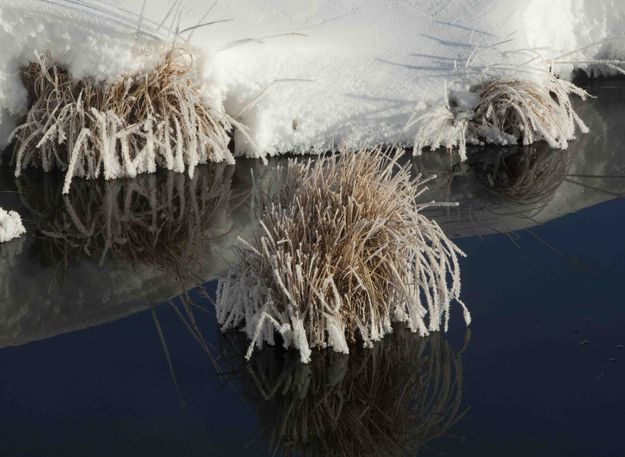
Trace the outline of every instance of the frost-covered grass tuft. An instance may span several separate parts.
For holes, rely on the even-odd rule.
[[[367,348],[392,331],[392,322],[405,323],[411,331],[424,335],[447,328],[451,301],[456,300],[463,306],[465,322],[470,323],[469,312],[460,300],[460,275],[458,256],[465,255],[445,235],[437,223],[424,216],[416,200],[426,189],[424,179],[411,177],[409,167],[397,165],[397,157],[391,158],[378,150],[322,158],[315,162],[289,162],[285,183],[276,192],[263,193],[258,186],[255,193],[259,221],[250,241],[241,250],[239,263],[219,282],[216,306],[218,320],[223,330],[242,327],[252,342],[246,357],[251,358],[254,346],[273,345],[275,334],[280,333],[285,348],[296,347],[303,362],[310,362],[312,349],[329,347],[338,352],[349,353],[349,344],[360,340]]]
[[[7,211],[0,207],[0,243],[7,242],[26,233],[26,231],[23,225],[20,215],[14,211]]]
[[[570,82],[556,78],[551,74],[541,82],[526,81],[504,76],[480,88],[480,101],[475,110],[474,122],[479,137],[490,143],[505,144],[514,141],[526,145],[545,140],[553,149],[567,149],[569,140],[574,139],[577,127],[583,133],[588,133],[588,128],[577,114],[573,108],[570,96],[575,94],[585,101],[589,93]]]
[[[419,123],[419,129],[415,138],[414,151],[420,151],[427,147],[434,150],[444,147],[449,150],[457,148],[463,161],[466,160],[466,155],[467,131],[469,124],[469,120],[465,117],[459,117],[453,112],[448,103],[430,112],[424,114],[415,121]]]
[[[486,83],[473,87],[470,94],[464,94],[467,99],[460,103],[455,99],[453,106],[448,100],[444,105],[422,115],[413,122],[418,124],[414,153],[418,154],[425,148],[436,149],[443,147],[450,149],[458,148],[462,160],[466,160],[466,144],[528,145],[541,141],[547,142],[552,149],[566,149],[570,140],[574,139],[578,128],[582,133],[588,133],[588,128],[574,110],[571,99],[572,94],[584,100],[589,96],[587,92],[570,82],[558,78],[550,72],[538,82],[507,76],[503,76]]]
[[[23,70],[23,81],[30,94],[32,104],[24,123],[15,129],[16,145],[15,153],[16,177],[28,166],[42,167],[45,172],[57,167],[66,172],[63,193],[68,193],[74,176],[92,179],[103,175],[105,179],[134,177],[138,174],[155,172],[158,166],[178,172],[188,171],[191,177],[197,164],[212,162],[235,162],[228,148],[230,121],[223,112],[210,106],[203,98],[198,74],[191,55],[182,48],[167,49],[156,66],[145,73],[124,75],[111,83],[83,79],[77,80],[62,67],[56,66],[49,53],[38,56],[38,60]]]

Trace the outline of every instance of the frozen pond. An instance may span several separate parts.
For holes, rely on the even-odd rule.
[[[279,174],[274,160],[267,168],[254,161],[198,169],[192,181],[185,175],[162,174],[106,183],[74,182],[71,196],[61,197],[62,179],[33,172],[16,181],[8,167],[0,167],[0,206],[21,212],[29,235],[0,247],[0,455],[10,457],[66,456],[268,456],[290,451],[304,455],[414,455],[485,456],[621,456],[621,435],[625,409],[625,317],[621,287],[625,271],[625,153],[625,83],[607,80],[588,88],[598,98],[579,108],[592,132],[572,143],[567,151],[549,151],[544,147],[474,150],[467,163],[453,164],[448,154],[428,154],[412,160],[415,172],[438,175],[426,200],[459,201],[460,206],[430,212],[470,257],[462,261],[463,296],[474,317],[470,331],[464,330],[459,312],[452,317],[450,333],[422,339],[401,330],[371,351],[357,350],[349,357],[330,354],[314,357],[311,366],[300,366],[292,354],[266,349],[246,365],[239,335],[220,336],[211,308],[215,284],[209,280],[235,260],[231,245],[249,230],[250,167],[257,179],[269,181]]]

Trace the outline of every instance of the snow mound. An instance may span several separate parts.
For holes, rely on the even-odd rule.
[[[206,98],[247,128],[235,130],[235,155],[262,157],[289,152],[304,153],[325,151],[339,145],[348,150],[382,144],[414,145],[423,126],[411,121],[440,109],[452,90],[468,95],[471,87],[505,76],[540,82],[550,71],[566,80],[576,66],[587,69],[592,75],[615,73],[625,57],[625,2],[618,0],[459,0],[452,2],[413,0],[390,2],[383,0],[247,0],[211,2],[200,0],[151,0],[146,3],[128,0],[87,0],[83,1],[1,0],[0,23],[0,145],[6,145],[9,133],[28,109],[28,96],[19,78],[19,69],[36,60],[33,53],[47,51],[75,77],[111,82],[122,75],[153,68],[159,56],[153,51],[174,37],[192,50],[203,70],[202,83]]]
[[[6,211],[2,208],[0,208],[0,243],[7,242],[26,233],[26,231],[22,223],[20,215],[14,211]]]

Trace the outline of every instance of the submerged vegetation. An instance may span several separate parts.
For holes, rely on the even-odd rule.
[[[112,83],[83,79],[75,79],[65,68],[57,66],[49,53],[39,54],[37,62],[31,64],[23,70],[23,82],[30,95],[31,106],[26,119],[14,132],[16,140],[15,158],[16,176],[20,175],[22,169],[31,166],[41,167],[45,172],[58,168],[66,172],[63,193],[68,193],[74,176],[91,179],[102,176],[106,179],[135,176],[140,173],[155,172],[158,166],[178,172],[188,171],[191,177],[197,164],[225,161],[232,164],[234,160],[228,148],[230,121],[222,111],[210,106],[203,96],[193,57],[181,47],[165,50],[154,68],[144,73],[123,75]]]
[[[224,334],[222,356],[243,388],[241,395],[255,405],[262,429],[273,455],[300,456],[372,457],[413,455],[431,440],[447,433],[467,412],[462,407],[463,374],[461,357],[462,351],[456,353],[439,333],[422,338],[398,327],[392,336],[367,350],[357,349],[348,356],[327,351],[314,358],[310,365],[302,365],[295,353],[265,348],[249,363],[242,363],[241,348],[246,344],[242,335],[231,332]],[[466,330],[465,345],[468,341],[470,330]]]
[[[404,323],[410,330],[423,336],[435,331],[447,330],[451,302],[455,300],[462,306],[466,323],[470,323],[470,314],[460,299],[460,273],[458,257],[465,254],[447,238],[437,223],[420,213],[427,205],[418,205],[417,200],[426,189],[426,179],[411,177],[409,166],[399,166],[397,159],[377,150],[327,157],[305,163],[289,162],[284,184],[270,192],[265,192],[257,185],[254,195],[258,222],[250,240],[241,248],[240,260],[219,283],[216,303],[217,317],[222,329],[243,328],[251,341],[247,357],[251,358],[254,346],[273,345],[277,333],[286,348],[297,348],[303,362],[311,361],[311,349],[328,347],[337,352],[349,353],[349,344],[359,341],[367,348],[393,331],[392,322]]]

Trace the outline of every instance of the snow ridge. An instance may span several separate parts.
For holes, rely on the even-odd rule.
[[[469,94],[472,87],[506,77],[535,82],[550,71],[566,81],[575,67],[583,67],[597,75],[616,71],[625,55],[625,3],[619,0],[460,0],[443,4],[437,0],[413,0],[392,3],[385,0],[273,0],[206,3],[202,0],[150,0],[146,9],[139,0],[3,0],[0,6],[0,128],[0,145],[6,145],[10,133],[29,108],[28,95],[20,80],[19,69],[36,60],[35,53],[49,50],[56,63],[67,68],[74,78],[111,82],[125,74],[144,73],[157,64],[159,49],[179,31],[178,42],[190,49],[202,74],[200,84],[212,107],[222,110],[247,128],[234,131],[234,156],[264,157],[285,153],[319,153],[341,146],[345,151],[391,143],[411,147],[422,142],[419,123],[408,122],[444,108],[452,90]]]

